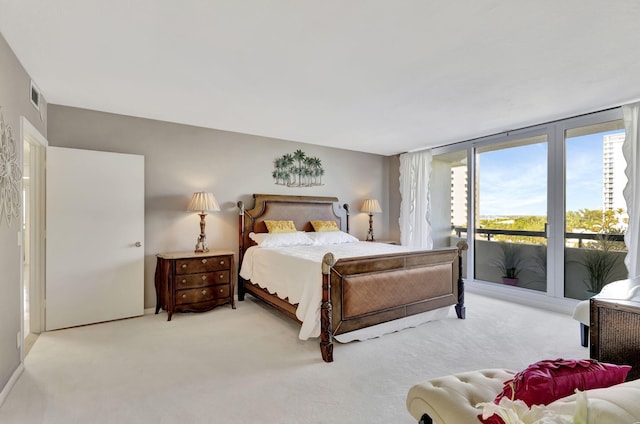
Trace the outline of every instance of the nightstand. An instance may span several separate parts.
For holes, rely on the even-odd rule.
[[[217,306],[228,303],[235,309],[234,293],[235,288],[234,255],[232,251],[217,250],[204,253],[183,252],[179,253],[162,253],[157,255],[157,263],[155,277],[156,299],[156,315],[161,308],[167,310],[169,322],[174,312],[198,312],[207,311]]]

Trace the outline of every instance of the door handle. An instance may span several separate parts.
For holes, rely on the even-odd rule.
[[[136,248],[137,247],[141,247],[142,245],[142,243],[138,241],[138,242],[135,243]]]

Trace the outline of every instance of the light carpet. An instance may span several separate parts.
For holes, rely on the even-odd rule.
[[[174,314],[171,322],[166,321],[167,313],[45,333],[40,336],[25,361],[25,370],[0,409],[0,423],[40,424],[105,423],[306,423],[415,423],[405,408],[406,393],[415,383],[437,376],[476,369],[501,367],[519,370],[540,359],[588,358],[588,349],[579,346],[579,324],[569,316],[467,293],[467,320],[458,320],[452,310],[447,318],[367,341],[334,345],[334,363],[322,362],[317,340],[301,341],[297,339],[298,325],[251,299],[239,303],[236,310],[224,306],[199,314]]]

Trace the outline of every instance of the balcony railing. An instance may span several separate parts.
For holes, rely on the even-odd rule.
[[[479,228],[474,230],[476,234],[486,235],[487,241],[491,241],[493,235],[499,235],[524,236],[546,238],[546,233],[543,231],[508,230],[500,229],[493,229]],[[583,248],[583,240],[596,240],[603,235],[602,234],[594,233],[583,233],[565,232],[565,239],[577,239],[579,248]],[[606,234],[607,240],[624,242],[624,234]],[[467,231],[467,227],[453,227],[457,237],[462,237],[463,233],[466,237]]]
[[[546,239],[545,231],[530,231],[482,228],[474,230],[478,236],[474,243],[476,247],[475,251],[474,268],[471,272],[474,278],[482,281],[505,284],[502,279],[501,270],[497,265],[500,256],[499,241],[496,236],[506,236],[514,239],[509,243],[516,243],[521,246],[521,254],[527,264],[523,269],[517,284],[519,287],[543,292],[547,290],[546,251],[546,244],[524,237]],[[583,300],[592,295],[586,291],[590,277],[588,269],[585,263],[586,256],[593,248],[597,248],[597,244],[590,246],[589,240],[597,241],[604,235],[595,233],[577,233],[567,232],[564,237],[578,242],[566,243],[563,255],[564,259],[564,297]],[[616,264],[607,278],[610,282],[616,279],[626,278],[627,273],[624,261],[627,252],[624,246],[624,234],[606,234],[607,240],[613,242],[623,242],[608,252],[613,256]],[[450,246],[455,246],[458,240],[467,237],[467,227],[453,227],[456,236],[451,235]],[[464,272],[466,278],[466,268]]]

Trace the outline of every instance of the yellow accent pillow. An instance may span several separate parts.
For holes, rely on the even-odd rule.
[[[290,220],[286,221],[286,220],[277,221],[269,220],[264,220],[266,225],[269,233],[275,234],[278,233],[287,233],[296,232],[295,224]]]
[[[332,220],[327,221],[323,221],[315,220],[316,221],[311,221],[311,225],[313,226],[315,232],[325,232],[340,231],[339,227],[338,227],[336,222]]]

